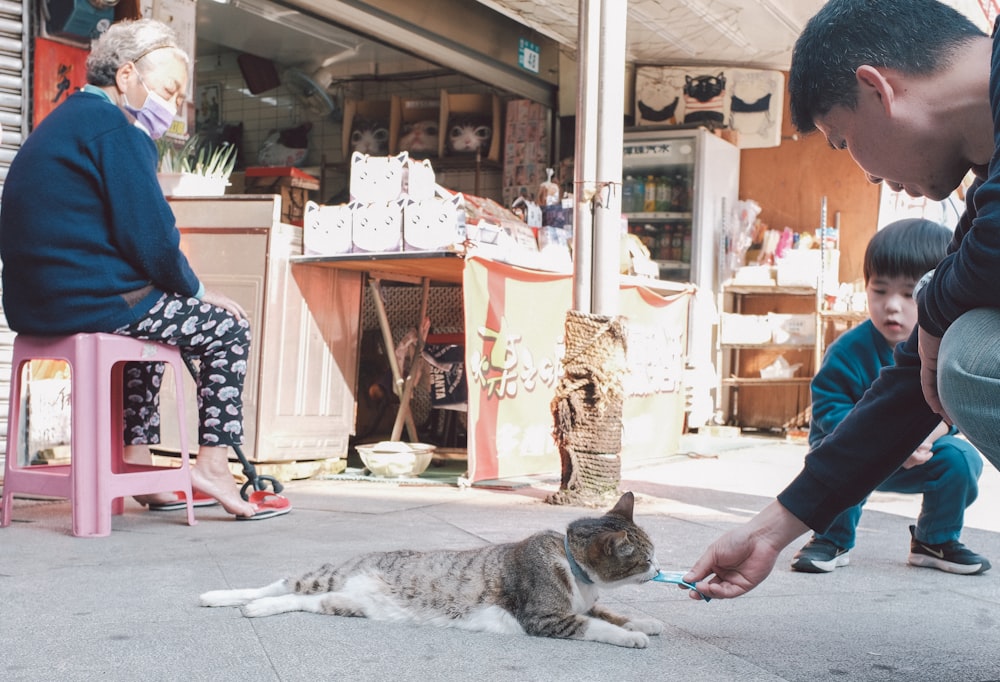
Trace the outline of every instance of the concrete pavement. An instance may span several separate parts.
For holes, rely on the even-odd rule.
[[[107,539],[80,539],[70,536],[67,502],[15,500],[13,526],[0,530],[0,678],[7,680],[303,680],[593,680],[766,681],[845,680],[950,682],[1000,680],[1000,474],[987,465],[980,500],[971,508],[963,542],[991,558],[997,567],[981,576],[964,577],[906,566],[909,531],[919,498],[875,494],[864,515],[851,565],[827,575],[793,574],[787,566],[800,541],[785,551],[769,581],[745,597],[730,601],[694,602],[674,587],[652,583],[604,593],[601,601],[619,611],[659,618],[666,630],[644,650],[623,649],[604,644],[488,634],[296,613],[257,619],[244,619],[237,609],[200,609],[196,597],[205,590],[265,584],[283,576],[373,550],[403,548],[464,548],[519,539],[536,530],[559,528],[592,510],[547,505],[542,500],[558,487],[556,477],[507,490],[328,480],[287,482],[285,491],[296,507],[290,515],[261,522],[235,522],[217,507],[197,510],[199,525],[186,527],[183,512],[150,513],[130,501]],[[712,539],[765,506],[800,467],[805,448],[778,440],[699,441],[695,436],[684,442],[699,457],[674,457],[665,463],[625,470],[621,489],[637,493],[636,518],[655,541],[663,570],[686,570]]]

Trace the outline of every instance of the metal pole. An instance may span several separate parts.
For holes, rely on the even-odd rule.
[[[580,0],[578,15],[578,94],[577,98],[574,175],[574,270],[573,309],[583,312],[592,312],[591,281],[593,261],[593,217],[591,211],[591,199],[594,193],[597,157],[596,150],[597,146],[599,50],[600,10],[599,0]]]
[[[621,234],[621,196],[623,141],[626,14],[619,0],[600,0],[599,62],[598,67],[598,124],[595,137],[597,146],[596,177],[597,195],[594,202],[593,255],[591,290],[592,294],[591,312],[602,315],[617,315],[619,308],[619,289]]]

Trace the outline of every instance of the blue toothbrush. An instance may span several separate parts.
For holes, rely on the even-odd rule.
[[[696,592],[705,602],[709,602],[711,598],[701,592],[697,589],[696,584],[692,584],[684,581],[683,578],[684,573],[679,571],[671,572],[660,571],[651,581],[680,585]]]

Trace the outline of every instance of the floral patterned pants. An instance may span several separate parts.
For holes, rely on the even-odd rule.
[[[247,356],[250,344],[250,329],[247,320],[239,320],[227,310],[190,297],[166,293],[143,317],[134,323],[115,330],[116,334],[178,346],[184,357],[195,359],[200,371],[196,380],[199,418],[199,445],[230,446],[243,444],[243,410],[242,393],[247,367]],[[159,394],[164,368],[163,363],[126,362],[124,374],[124,441],[126,445],[159,444]]]

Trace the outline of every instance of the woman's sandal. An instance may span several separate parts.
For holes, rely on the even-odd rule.
[[[252,517],[240,516],[236,516],[236,519],[241,521],[262,520],[287,514],[292,510],[290,500],[284,496],[264,490],[260,490],[252,493],[249,497],[248,501],[254,506],[255,513]]]

